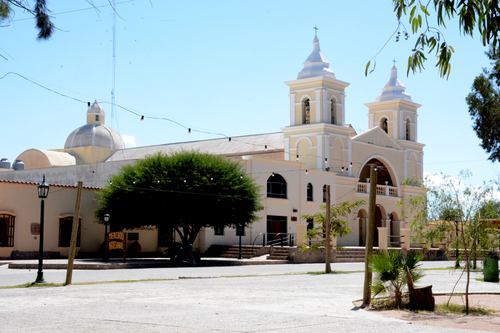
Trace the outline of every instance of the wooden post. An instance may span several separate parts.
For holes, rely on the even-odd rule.
[[[373,163],[370,167],[370,182],[369,205],[369,210],[367,232],[366,246],[365,257],[365,273],[363,295],[363,307],[368,306],[371,302],[371,292],[370,288],[372,279],[372,274],[371,270],[369,266],[369,257],[373,254],[374,232],[376,205],[376,194],[377,176],[378,168]]]
[[[73,266],[76,249],[77,238],[79,226],[79,220],[81,201],[83,185],[83,181],[79,181],[78,183],[76,203],[75,204],[75,211],[73,217],[72,231],[70,244],[70,248],[68,258],[67,272],[65,285],[71,284],[72,280],[72,276]]]
[[[325,231],[326,235],[325,244],[326,257],[325,261],[325,273],[331,273],[331,245],[330,224],[331,224],[330,217],[330,203],[331,199],[330,194],[330,185],[326,185],[326,203],[325,226]]]

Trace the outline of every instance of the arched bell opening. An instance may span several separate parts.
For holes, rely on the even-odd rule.
[[[392,176],[392,171],[383,162],[375,158],[370,160],[365,164],[361,170],[358,182],[363,183],[369,183],[370,173],[370,165],[374,165],[378,167],[381,167],[377,173],[377,185],[382,185],[395,186],[396,182],[394,180]]]

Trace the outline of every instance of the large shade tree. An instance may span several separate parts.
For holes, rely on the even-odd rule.
[[[260,203],[259,188],[251,177],[246,174],[241,163],[219,156],[204,153],[183,151],[168,155],[160,153],[146,157],[133,164],[124,166],[119,174],[112,176],[108,185],[100,191],[99,207],[95,215],[99,217],[108,212],[112,217],[111,229],[116,230],[154,226],[164,230],[175,230],[186,249],[190,249],[202,227],[246,227],[257,219],[256,212],[262,208]]]
[[[474,123],[473,128],[477,135],[481,140],[481,146],[486,152],[490,154],[488,159],[492,161],[500,161],[500,66],[500,62],[499,53],[492,48],[486,53],[488,57],[492,62],[492,69],[483,69],[483,73],[475,78],[472,86],[471,93],[467,96],[466,100],[469,107],[469,113]]]

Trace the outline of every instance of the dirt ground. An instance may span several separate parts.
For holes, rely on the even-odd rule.
[[[500,332],[500,294],[473,294],[469,296],[469,306],[479,308],[489,309],[496,311],[494,314],[485,316],[471,315],[439,314],[424,312],[419,313],[406,311],[392,310],[376,310],[367,308],[368,311],[374,311],[382,315],[393,318],[407,321],[413,324],[455,328],[496,332]],[[436,304],[448,303],[449,296],[440,296],[434,295]],[[465,296],[453,296],[450,303],[465,304]],[[361,304],[355,303],[356,306],[362,305]]]

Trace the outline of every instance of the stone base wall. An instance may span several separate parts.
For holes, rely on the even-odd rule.
[[[12,251],[11,255],[11,259],[15,260],[30,259],[38,259],[39,257],[39,252],[37,251]],[[43,253],[43,258],[46,259],[58,259],[60,258],[60,254],[59,252],[45,251]]]
[[[290,253],[289,258],[292,263],[325,263],[326,259],[326,250],[316,251],[310,250],[306,252],[302,252],[297,248],[290,248]],[[336,261],[336,255],[337,251],[333,249],[331,251],[331,261],[332,263]]]

